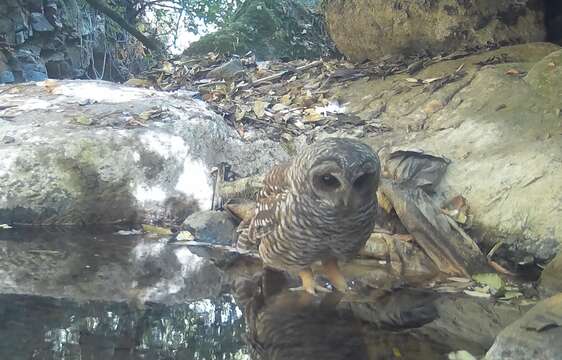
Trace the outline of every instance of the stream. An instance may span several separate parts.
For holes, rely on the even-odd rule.
[[[521,315],[522,310],[516,307],[458,295],[442,295],[414,289],[404,289],[377,297],[361,296],[343,299],[335,293],[314,297],[302,292],[288,291],[284,277],[268,272],[260,277],[238,278],[224,275],[210,263],[190,253],[186,248],[169,246],[164,239],[142,235],[119,235],[116,228],[77,229],[73,228],[46,228],[37,230],[22,229],[2,230],[0,234],[0,359],[241,359],[445,359],[450,351],[467,350],[476,355],[484,355],[501,329]]]

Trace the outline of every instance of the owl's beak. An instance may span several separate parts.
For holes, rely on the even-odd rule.
[[[352,191],[350,190],[352,190],[351,186],[346,186],[349,184],[344,184],[343,188],[341,190],[338,203],[339,207],[346,208],[348,208],[351,203]]]

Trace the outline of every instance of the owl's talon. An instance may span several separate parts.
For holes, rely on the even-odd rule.
[[[299,271],[299,277],[301,278],[302,284],[300,287],[291,289],[290,290],[294,291],[303,290],[313,295],[316,295],[316,291],[323,292],[329,292],[331,291],[317,284],[314,279],[314,276],[311,269],[309,268]]]
[[[333,287],[339,291],[339,292],[344,293],[348,291],[349,287],[343,275],[340,270],[336,259],[330,259],[322,261],[322,267],[325,274],[328,278]]]
[[[304,291],[310,294],[315,296],[318,293],[331,293],[331,290],[328,289],[320,285],[316,284],[311,288],[309,288],[302,286],[297,287],[293,288],[289,288],[289,291]]]

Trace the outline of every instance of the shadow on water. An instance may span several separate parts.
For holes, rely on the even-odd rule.
[[[187,248],[167,245],[166,239],[115,235],[115,229],[99,231],[68,229],[64,231],[0,231],[0,351],[0,359],[20,360],[175,359],[330,359],[446,359],[447,352],[464,349],[478,355],[483,354],[501,329],[520,314],[516,310],[479,300],[438,295],[424,291],[406,290],[379,294],[369,293],[353,296],[334,293],[314,297],[302,292],[288,291],[289,281],[283,274],[269,271],[255,273],[255,264],[241,262],[221,272],[209,262],[193,255]]]

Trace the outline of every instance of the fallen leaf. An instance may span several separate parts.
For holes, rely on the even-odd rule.
[[[146,88],[150,87],[151,83],[150,81],[145,79],[131,78],[124,83],[124,85],[134,87],[139,87]]]
[[[190,241],[194,240],[194,235],[188,231],[181,231],[177,234],[176,239],[179,241]]]
[[[94,123],[93,119],[83,114],[79,115],[78,115],[73,118],[72,117],[72,122],[82,125],[87,125],[85,126],[91,125]]]
[[[480,298],[489,298],[492,296],[488,293],[484,293],[476,291],[466,290],[462,291],[467,295]]]
[[[306,109],[305,111],[304,118],[304,122],[307,123],[311,123],[316,122],[322,119],[322,115],[319,113],[314,109]]]
[[[435,99],[430,101],[421,109],[427,114],[432,114],[442,109],[443,109],[444,105],[442,101]]]
[[[420,79],[412,78],[407,78],[404,80],[410,83],[419,83],[417,84],[421,83],[421,80]]]
[[[156,226],[147,224],[142,224],[142,226],[143,230],[147,233],[151,233],[159,235],[171,235],[172,233],[170,229]]]
[[[485,285],[496,292],[498,292],[504,288],[505,284],[502,278],[498,274],[494,273],[479,273],[481,274],[476,274],[472,276],[473,280],[480,284]]]
[[[523,73],[519,70],[514,68],[510,68],[505,73],[506,75],[513,76],[520,75]]]
[[[292,103],[291,96],[290,94],[285,94],[287,95],[283,95],[280,99],[281,104],[287,105],[287,106],[291,104]]]
[[[258,100],[254,102],[253,111],[255,115],[259,118],[262,118],[265,114],[265,110],[269,103],[262,101]]]

